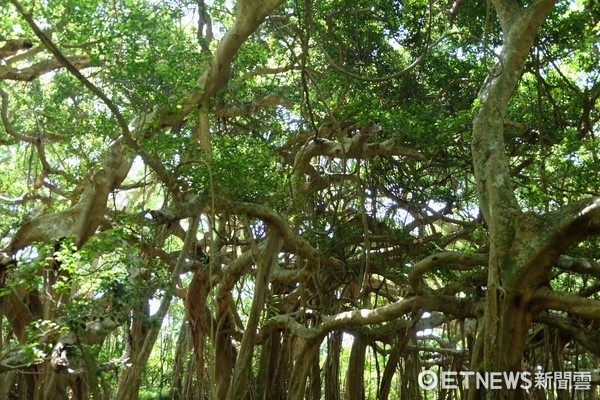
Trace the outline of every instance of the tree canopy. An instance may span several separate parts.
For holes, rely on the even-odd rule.
[[[581,0],[398,1],[168,0],[0,0],[0,293],[0,398],[15,399],[364,399],[597,399],[600,361],[600,3]],[[524,387],[487,390],[462,379],[456,388],[423,389],[421,372],[434,371],[590,373],[583,387]]]

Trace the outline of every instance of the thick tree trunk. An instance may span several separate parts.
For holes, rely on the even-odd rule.
[[[364,387],[364,373],[366,353],[366,349],[368,342],[367,337],[361,334],[355,334],[352,346],[346,375],[346,379],[344,396],[344,400],[362,400],[365,398]]]
[[[504,142],[504,120],[509,100],[518,83],[537,31],[554,6],[555,0],[537,0],[527,8],[521,8],[515,0],[493,0],[504,36],[503,47],[500,60],[484,84],[479,94],[480,108],[474,120],[472,148],[475,175],[477,183],[480,206],[490,232],[490,253],[484,322],[485,320],[483,367],[490,371],[519,371],[527,332],[532,318],[528,301],[531,294],[540,282],[528,275],[528,266],[542,249],[532,249],[536,242],[530,242],[527,235],[521,236],[527,229],[527,224],[515,197]],[[487,399],[512,399],[520,395],[514,390],[488,391]],[[536,278],[543,276],[545,265],[536,272]],[[527,246],[521,246],[521,241],[527,241]]]

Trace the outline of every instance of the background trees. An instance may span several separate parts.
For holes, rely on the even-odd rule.
[[[598,368],[598,289],[599,176],[598,171],[598,10],[594,2],[513,1],[469,2],[294,2],[241,0],[237,2],[21,2],[1,1],[5,17],[0,26],[1,149],[2,341],[0,396],[30,399],[134,398],[163,394],[172,398],[431,398],[452,395],[444,390],[423,392],[416,377],[425,368],[482,371],[590,371]],[[459,398],[545,398],[542,390],[494,392],[455,389]],[[596,374],[589,391],[571,391],[578,399],[597,396]],[[566,399],[567,391],[557,390],[552,395]]]

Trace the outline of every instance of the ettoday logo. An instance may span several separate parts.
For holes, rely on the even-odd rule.
[[[477,389],[493,390],[508,389],[521,389],[527,391],[533,388],[538,389],[564,389],[589,390],[591,386],[591,371],[570,371],[540,372],[532,373],[527,371],[493,372],[455,371],[449,371],[443,370],[438,373],[431,370],[425,370],[418,375],[418,384],[423,390],[444,389],[458,389],[460,384],[463,389],[468,389],[473,386]]]

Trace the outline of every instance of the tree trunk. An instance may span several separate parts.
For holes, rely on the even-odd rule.
[[[471,359],[470,370],[476,372],[483,372],[483,351],[485,336],[485,324],[482,318],[478,323],[478,327],[472,349],[471,350]],[[475,385],[469,385],[467,396],[468,400],[479,400],[483,399],[483,395],[481,391],[476,390]]]
[[[186,369],[187,357],[191,347],[189,338],[191,334],[188,322],[185,319],[181,324],[176,342],[174,363],[172,373],[172,380],[170,392],[171,400],[179,400],[183,399],[182,395],[183,391],[183,379]],[[190,374],[191,370],[186,372]]]
[[[5,373],[0,378],[0,398],[4,399],[8,399],[9,397],[8,395],[16,377],[16,372],[14,371],[10,371]]]
[[[228,325],[218,327],[215,339],[215,382],[217,395],[218,399],[225,399],[228,392],[233,369],[237,355],[237,351],[232,342],[231,336],[227,333]],[[233,323],[231,326],[233,329]]]
[[[282,336],[277,363],[274,367],[274,375],[271,381],[271,389],[268,396],[266,398],[270,400],[282,400],[288,398],[288,390],[291,379],[292,368],[291,368],[293,353],[293,344],[297,342],[290,334],[283,334]]]
[[[346,400],[362,400],[365,398],[364,387],[364,371],[366,354],[366,349],[368,342],[367,337],[361,334],[355,334],[352,346],[347,371],[344,398]]]
[[[206,299],[210,289],[209,272],[201,268],[194,272],[194,274],[187,291],[187,295],[185,301],[186,314],[189,322],[189,330],[191,334],[193,354],[195,358],[195,371],[187,371],[191,374],[195,372],[200,393],[202,391],[205,380],[205,343],[206,337],[210,335],[211,331],[211,321],[209,313],[206,306]]]
[[[256,391],[256,398],[258,399],[267,400],[271,398],[269,395],[273,386],[281,347],[281,332],[277,331],[273,331],[265,342],[262,348],[259,364],[259,371],[257,376]]]
[[[388,357],[381,380],[379,391],[377,398],[380,400],[388,400],[393,378],[396,372],[397,366],[408,341],[411,335],[405,334],[394,346]]]
[[[296,350],[293,369],[291,374],[289,394],[288,400],[301,400],[305,399],[306,382],[312,367],[314,358],[319,356],[318,355],[321,339],[306,340],[298,339],[300,343]]]
[[[278,260],[278,254],[284,242],[278,232],[269,232],[267,240],[267,244],[263,255],[258,263],[258,270],[256,275],[254,295],[251,309],[247,324],[240,347],[240,352],[237,359],[233,376],[232,383],[229,389],[227,397],[230,400],[242,399],[248,388],[248,384],[251,371],[251,365],[254,352],[254,346],[261,315],[266,301],[271,272],[274,268]]]
[[[313,359],[313,361],[309,377],[310,379],[309,391],[308,392],[307,399],[312,400],[320,400],[321,396],[321,379],[320,381],[321,374],[319,356],[318,352]]]
[[[509,101],[517,85],[537,31],[554,6],[555,0],[538,0],[527,8],[523,8],[513,1],[492,0],[504,35],[500,60],[488,77],[479,94],[480,106],[473,124],[472,152],[480,206],[490,231],[490,247],[486,301],[484,319],[485,323],[484,340],[483,368],[489,371],[520,371],[526,336],[532,317],[528,300],[549,266],[545,265],[531,266],[543,250],[541,241],[529,238],[527,233],[540,221],[534,219],[532,224],[525,218],[515,197],[504,141],[504,121]],[[521,395],[517,390],[488,391],[487,399],[514,399]],[[546,257],[546,262],[553,262]]]
[[[340,400],[340,359],[342,340],[342,332],[331,332],[329,336],[327,356],[325,362],[324,368],[325,378],[325,400]]]
[[[148,302],[146,299],[140,311],[133,313],[131,328],[125,331],[125,340],[128,341],[128,345],[130,350],[129,357],[130,366],[125,368],[119,378],[115,400],[137,400],[139,395],[139,389],[141,385],[142,376],[145,365],[145,361],[142,365],[143,360],[140,356],[144,342],[149,331],[145,324],[148,317]]]

